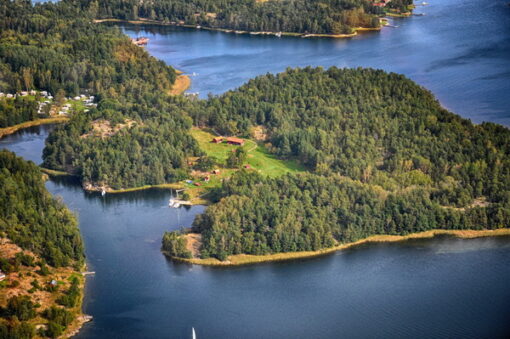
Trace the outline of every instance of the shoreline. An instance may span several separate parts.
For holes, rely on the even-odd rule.
[[[168,92],[169,95],[174,96],[181,95],[187,90],[188,90],[191,85],[191,80],[189,76],[184,74],[183,75],[181,71],[176,70],[176,74],[178,74],[174,83],[172,87]]]
[[[0,128],[0,138],[14,133],[21,129],[42,125],[46,124],[50,124],[63,123],[67,122],[70,119],[67,117],[52,117],[48,118],[45,118],[27,121],[19,124],[3,128]]]
[[[321,34],[317,33],[315,34],[291,32],[281,32],[259,31],[249,31],[221,28],[207,27],[196,25],[173,23],[166,23],[161,21],[142,18],[137,19],[139,20],[124,20],[112,18],[108,18],[106,19],[97,19],[92,22],[97,23],[108,23],[108,22],[138,25],[147,25],[170,26],[207,30],[228,33],[248,35],[259,35],[288,36],[306,38],[312,37],[325,38],[349,38],[357,36],[358,32],[377,31],[381,31],[384,25],[381,18],[381,26],[377,27],[359,27],[353,28],[353,33],[343,34]]]
[[[414,233],[407,235],[375,235],[353,242],[339,245],[330,248],[314,251],[292,252],[288,252],[264,255],[252,255],[244,254],[232,255],[225,261],[221,261],[215,258],[209,258],[205,259],[193,258],[189,259],[170,256],[164,251],[162,251],[164,255],[173,260],[185,263],[205,266],[224,267],[229,267],[274,262],[288,261],[318,257],[332,254],[338,251],[347,249],[370,243],[385,243],[400,242],[415,239],[431,239],[437,236],[448,235],[463,239],[469,239],[487,237],[506,236],[510,236],[510,228],[504,228],[495,230],[448,230],[440,229]]]

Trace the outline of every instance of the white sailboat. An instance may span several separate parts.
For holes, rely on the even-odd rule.
[[[105,189],[102,189],[101,194],[103,196],[105,196],[106,192]]]
[[[196,339],[196,334],[193,326],[192,328],[192,339]]]

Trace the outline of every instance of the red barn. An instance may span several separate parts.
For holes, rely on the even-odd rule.
[[[245,144],[243,143],[246,142],[242,139],[234,137],[228,137],[226,140],[228,144],[237,145],[241,146]]]

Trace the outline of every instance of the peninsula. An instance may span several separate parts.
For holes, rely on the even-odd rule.
[[[244,166],[246,157],[241,151],[231,152],[227,160],[231,167],[242,168],[223,180],[208,196],[213,203],[203,214],[196,217],[191,230],[167,233],[163,239],[163,251],[173,257],[190,258],[195,263],[212,263],[208,258],[233,263],[239,255],[262,256],[270,259],[289,256],[314,255],[333,250],[375,235],[402,236],[434,230],[499,230],[509,226],[510,218],[510,202],[508,198],[510,175],[506,169],[509,165],[510,131],[505,127],[490,123],[477,125],[445,110],[428,91],[402,76],[373,69],[338,69],[333,67],[328,70],[320,68],[290,69],[282,74],[259,76],[238,89],[208,100],[201,101],[190,113],[196,125],[207,126],[222,135],[258,135],[261,144],[280,160],[294,160],[303,166],[304,171],[283,173],[278,176],[269,176],[262,171]],[[260,261],[255,256],[247,261]]]

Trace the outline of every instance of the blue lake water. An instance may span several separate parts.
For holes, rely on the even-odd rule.
[[[86,194],[77,183],[70,180],[54,179],[45,184],[51,193],[62,198],[78,216],[90,270],[97,274],[87,279],[84,311],[94,316],[94,321],[84,327],[76,338],[190,338],[192,326],[200,338],[510,338],[510,238],[496,238],[463,240],[446,237],[392,244],[367,245],[325,257],[301,261],[222,269],[186,265],[170,262],[159,252],[162,232],[189,226],[196,214],[203,211],[203,207],[172,209],[167,207],[170,191],[156,190],[119,195]],[[346,40],[255,37],[164,27],[123,27],[130,36],[147,35],[151,39],[147,49],[151,54],[188,73],[194,73],[191,91],[218,94],[238,86],[256,75],[284,70],[288,66],[307,66],[376,67],[405,74],[433,91],[446,107],[476,122],[487,120],[510,125],[510,33],[510,8],[505,1],[430,0],[430,5],[416,10],[427,16],[395,20],[392,24],[400,26]],[[40,163],[44,141],[52,127],[43,126],[24,130],[0,140],[0,148],[7,148],[29,160]]]
[[[309,260],[231,268],[211,268],[175,263],[166,259],[159,250],[162,232],[190,225],[195,215],[203,211],[203,207],[172,209],[167,206],[170,193],[161,189],[127,194],[102,196],[84,192],[79,184],[71,180],[53,179],[46,184],[49,191],[62,199],[78,216],[82,235],[85,243],[89,269],[97,273],[87,279],[83,311],[94,316],[94,321],[85,325],[76,338],[191,338],[191,326],[196,329],[199,338],[490,338],[504,338],[510,336],[510,290],[508,286],[510,275],[510,237],[467,240],[444,237],[434,239],[391,244],[367,245],[328,256]],[[41,161],[41,151],[51,126],[42,126],[19,132],[0,140],[0,148],[6,148],[37,163]]]
[[[229,34],[218,32],[172,27],[152,27],[124,26],[124,31],[131,36],[148,36],[150,40],[146,48],[152,55],[189,74],[197,73],[192,78],[191,92],[199,92],[201,97],[206,97],[208,93],[219,94],[242,85],[249,79],[268,72],[274,73],[283,71],[288,67],[322,66],[355,67],[373,67],[404,74],[432,91],[446,108],[475,122],[490,121],[510,126],[510,22],[510,7],[505,0],[430,0],[428,6],[418,6],[414,13],[423,13],[427,15],[391,20],[397,28],[385,28],[380,32],[365,33],[351,39],[309,39],[286,37],[279,39],[271,37]]]

